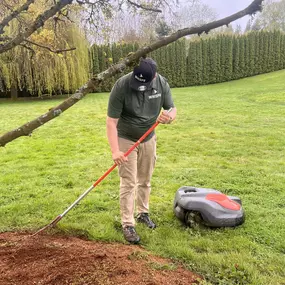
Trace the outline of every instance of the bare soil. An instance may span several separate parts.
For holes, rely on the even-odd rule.
[[[129,245],[114,243],[106,243],[95,241],[90,241],[79,238],[55,235],[40,235],[33,237],[26,233],[12,233],[9,232],[0,234],[0,285],[19,285],[23,284],[28,285],[45,285],[43,284],[62,285],[68,284],[77,285],[101,285],[137,284],[156,285],[167,284],[171,285],[198,284],[199,276],[185,269],[182,265],[169,260],[154,256],[138,245]]]

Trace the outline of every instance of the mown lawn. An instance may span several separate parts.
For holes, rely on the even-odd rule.
[[[156,254],[183,261],[189,269],[204,275],[211,284],[241,284],[270,285],[285,284],[285,85],[285,70],[273,73],[227,83],[198,87],[173,89],[173,95],[178,111],[177,121],[171,125],[158,125],[158,158],[152,184],[151,213],[159,227],[151,232],[138,224],[138,230],[144,247]],[[113,164],[105,132],[105,123],[108,94],[90,94],[62,115],[34,132],[31,138],[21,138],[0,149],[0,231],[36,230],[50,222],[73,202]],[[224,193],[241,197],[246,214],[246,223],[237,228],[217,229],[202,228],[194,229],[185,228],[173,214],[173,201],[176,190],[184,185],[217,189]],[[118,185],[119,181],[116,169],[58,224],[59,230],[71,235],[83,235],[95,240],[124,242],[119,223]],[[60,100],[18,102],[14,103],[1,100],[0,105],[0,135],[38,116],[60,103]]]

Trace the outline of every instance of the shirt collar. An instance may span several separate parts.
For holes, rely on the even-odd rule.
[[[158,87],[157,81],[158,75],[157,73],[156,76],[153,80],[149,88],[147,89],[149,90],[156,89],[157,91]]]

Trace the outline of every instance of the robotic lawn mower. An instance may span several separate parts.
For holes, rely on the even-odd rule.
[[[190,186],[184,186],[179,188],[175,195],[174,204],[174,212],[177,217],[189,227],[194,227],[199,225],[203,225],[215,228],[224,227],[235,227],[242,224],[245,220],[245,215],[242,206],[241,200],[237,197],[225,195],[218,191],[213,189],[189,187]]]

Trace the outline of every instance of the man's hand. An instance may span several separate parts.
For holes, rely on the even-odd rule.
[[[169,124],[171,123],[173,119],[172,118],[169,114],[168,111],[164,110],[158,118],[157,121],[160,123],[165,124]]]
[[[112,157],[113,161],[117,164],[115,165],[121,165],[125,162],[129,160],[128,159],[125,155],[124,157],[124,153],[120,151],[116,151],[118,152],[114,152],[112,155]]]

